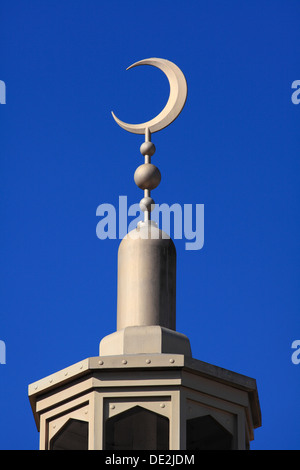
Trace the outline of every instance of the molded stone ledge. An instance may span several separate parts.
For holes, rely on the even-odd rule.
[[[156,325],[153,326],[132,326],[115,332],[107,336],[101,340],[99,351],[100,356],[107,356],[133,354],[157,354],[165,353],[182,354],[186,356],[191,356],[190,340],[184,335],[175,331]]]

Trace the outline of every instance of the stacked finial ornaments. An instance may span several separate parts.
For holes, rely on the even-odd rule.
[[[173,122],[180,113],[185,103],[187,95],[187,86],[185,78],[181,70],[173,63],[165,59],[153,58],[149,58],[135,63],[127,68],[129,69],[139,65],[151,65],[157,67],[165,73],[168,79],[170,86],[170,93],[168,101],[161,113],[151,120],[147,122],[139,124],[128,124],[118,119],[112,111],[113,117],[118,124],[127,131],[132,133],[145,135],[145,142],[141,145],[140,150],[145,159],[144,164],[140,165],[135,172],[134,179],[137,186],[144,191],[144,196],[140,202],[140,207],[144,214],[144,222],[150,221],[151,212],[154,208],[155,204],[151,196],[151,191],[157,187],[161,180],[161,175],[159,169],[151,163],[151,158],[155,152],[155,146],[151,141],[151,134],[160,130],[166,127]]]
[[[147,129],[145,135],[145,142],[141,145],[140,150],[141,153],[145,158],[144,164],[140,165],[136,170],[134,175],[134,179],[136,184],[140,189],[144,190],[144,196],[140,202],[140,208],[144,213],[144,222],[150,221],[151,217],[151,211],[154,209],[155,203],[151,196],[151,191],[155,189],[159,184],[161,180],[161,174],[159,170],[156,166],[151,163],[151,158],[155,152],[155,145],[151,141],[151,135],[149,129]]]

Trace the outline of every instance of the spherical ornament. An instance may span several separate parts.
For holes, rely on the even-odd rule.
[[[150,163],[146,163],[139,166],[136,170],[134,176],[134,180],[136,184],[139,188],[144,190],[147,189],[152,190],[156,188],[159,184],[161,180],[161,174],[158,168],[154,165]]]
[[[140,205],[140,209],[144,212],[147,211],[151,212],[154,208],[155,204],[154,200],[150,197],[146,197],[142,198],[139,205]]]
[[[151,142],[145,142],[141,144],[140,151],[143,156],[147,155],[151,157],[152,156],[153,156],[156,150],[155,145]]]

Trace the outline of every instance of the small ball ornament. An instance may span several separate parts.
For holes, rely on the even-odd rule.
[[[156,150],[155,145],[151,142],[145,142],[141,144],[140,151],[143,156],[144,156],[148,155],[149,157],[153,156]]]
[[[155,204],[154,200],[150,197],[145,197],[143,198],[142,198],[139,205],[141,210],[144,212],[146,211],[151,212],[154,208]]]

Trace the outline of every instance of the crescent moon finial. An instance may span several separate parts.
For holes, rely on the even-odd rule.
[[[151,134],[165,128],[175,120],[183,109],[187,96],[187,85],[185,77],[181,70],[173,63],[165,59],[152,58],[142,60],[131,65],[127,70],[139,65],[151,65],[156,67],[163,71],[167,77],[170,85],[170,94],[167,103],[161,112],[153,119],[144,123],[138,124],[129,124],[124,122],[117,118],[112,111],[112,116],[119,126],[131,133],[145,135],[145,142],[141,145],[140,150],[145,159],[145,163],[139,166],[135,172],[134,178],[135,182],[140,189],[144,190],[144,196],[140,202],[140,207],[144,214],[144,224],[151,224],[151,212],[156,204],[151,196],[151,190],[155,189],[159,184],[161,179],[161,175],[159,169],[151,163],[151,158],[155,152],[155,146],[151,141]]]
[[[149,58],[137,62],[128,67],[127,70],[139,65],[151,65],[156,67],[163,71],[167,77],[170,85],[170,94],[166,105],[160,113],[153,119],[144,123],[138,124],[132,124],[126,123],[117,118],[112,111],[112,116],[118,125],[129,132],[137,134],[145,134],[147,128],[150,135],[153,133],[163,129],[172,123],[178,116],[182,110],[186,101],[187,95],[187,83],[184,75],[177,65],[165,59],[157,58]]]

